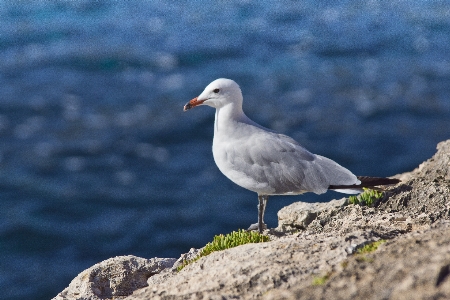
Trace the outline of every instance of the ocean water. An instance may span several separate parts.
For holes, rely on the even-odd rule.
[[[209,82],[220,77],[232,78],[239,83],[244,95],[244,109],[249,117],[263,125],[291,136],[311,151],[335,160],[359,175],[386,176],[411,170],[434,153],[436,143],[450,137],[450,3],[446,1],[221,1],[211,5],[207,0],[178,3],[163,1],[0,1],[0,299],[49,299],[65,288],[76,275],[87,267],[112,256],[133,254],[144,257],[176,257],[194,247],[201,247],[216,234],[247,227],[257,219],[256,195],[233,184],[217,170],[211,154],[214,112],[210,107],[199,107],[183,114],[183,104],[198,95]],[[277,225],[276,211],[294,201],[326,201],[343,195],[330,192],[324,195],[310,195],[270,198],[265,219],[271,228]]]

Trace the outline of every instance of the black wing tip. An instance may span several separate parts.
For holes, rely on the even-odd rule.
[[[375,177],[363,176],[357,176],[358,180],[360,180],[362,184],[356,185],[331,185],[330,184],[329,189],[348,189],[355,188],[372,187],[384,185],[391,185],[396,184],[401,182],[401,180],[394,178]]]
[[[361,182],[361,184],[370,184],[374,186],[379,185],[383,185],[396,184],[402,181],[400,179],[394,178],[375,177],[363,176],[357,176],[357,177]]]

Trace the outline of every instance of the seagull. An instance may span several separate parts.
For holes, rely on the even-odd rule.
[[[212,150],[215,162],[220,171],[234,183],[258,194],[258,223],[252,224],[248,230],[258,230],[261,234],[267,227],[264,221],[264,213],[269,196],[276,195],[297,195],[309,192],[321,194],[329,190],[350,194],[362,193],[364,187],[371,187],[399,183],[399,179],[361,176],[355,176],[352,172],[330,159],[310,152],[290,137],[266,128],[256,123],[246,116],[242,109],[243,99],[242,93],[238,84],[230,79],[220,78],[210,83],[199,96],[189,101],[184,107],[184,112],[202,104],[215,108],[214,136]]]

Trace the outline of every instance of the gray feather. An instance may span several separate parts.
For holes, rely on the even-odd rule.
[[[319,194],[326,192],[330,185],[353,184],[358,182],[357,178],[349,171],[331,160],[321,156],[312,154],[290,137],[272,132],[257,130],[246,140],[235,141],[227,145],[227,149],[223,149],[227,154],[228,160],[235,171],[242,173],[260,183],[266,183],[275,190],[272,194],[278,194],[312,192]],[[247,123],[246,126],[253,126]]]

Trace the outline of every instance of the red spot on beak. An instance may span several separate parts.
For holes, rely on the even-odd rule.
[[[206,100],[198,100],[198,97],[195,98],[191,100],[185,105],[183,110],[186,111],[190,109],[203,103]]]

